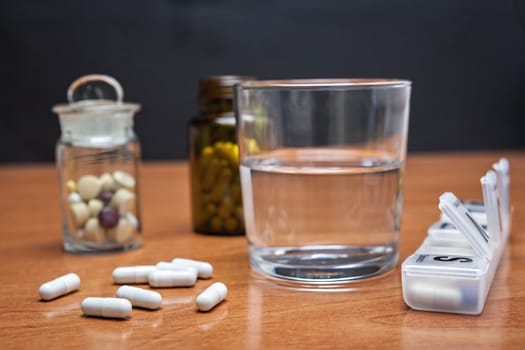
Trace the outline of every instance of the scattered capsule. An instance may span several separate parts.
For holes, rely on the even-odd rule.
[[[78,289],[80,285],[80,279],[78,275],[74,273],[69,273],[55,279],[45,283],[40,286],[39,291],[40,297],[44,300],[51,300],[61,296],[65,295],[74,291]]]
[[[206,262],[199,261],[195,260],[180,258],[176,258],[172,260],[173,265],[174,264],[183,265],[193,267],[197,269],[198,273],[198,277],[202,279],[206,279],[211,277],[213,272],[213,268],[212,265]]]
[[[148,283],[148,275],[155,270],[155,265],[137,265],[139,266],[134,266],[118,267],[114,269],[112,274],[115,284],[127,284],[132,283],[136,284],[143,283]]]
[[[195,274],[195,275],[197,279],[198,273],[198,272],[196,268],[191,266],[173,263],[171,262],[160,262],[155,265],[157,270],[162,270],[183,271],[189,271]]]
[[[148,279],[149,285],[156,288],[165,287],[187,287],[195,285],[197,278],[193,272],[188,270],[184,271],[164,270],[155,270],[149,274]]]
[[[129,300],[134,307],[139,307],[154,310],[159,309],[161,305],[162,301],[162,296],[157,292],[136,287],[129,286],[125,285],[120,287],[117,291],[117,298],[123,298]]]
[[[228,291],[226,285],[220,282],[215,282],[200,294],[197,296],[196,301],[197,308],[201,311],[209,311],[217,305],[226,298]]]
[[[108,298],[92,297],[88,297],[83,300],[81,304],[81,308],[84,314],[88,316],[92,316],[108,318],[127,318],[131,315],[132,305],[129,300],[121,298]]]

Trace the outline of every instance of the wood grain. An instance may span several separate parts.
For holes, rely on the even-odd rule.
[[[438,216],[437,200],[442,191],[453,191],[462,199],[481,199],[479,178],[499,156],[509,157],[512,169],[513,229],[489,295],[484,312],[478,316],[471,316],[422,312],[409,309],[403,302],[399,266],[381,277],[348,285],[347,289],[334,291],[312,291],[289,287],[263,277],[250,270],[245,237],[218,237],[195,234],[191,229],[187,163],[145,163],[142,167],[142,191],[145,246],[132,252],[100,255],[76,255],[63,252],[62,245],[56,174],[52,164],[19,166],[5,165],[0,167],[0,275],[2,279],[2,292],[0,296],[0,345],[1,349],[42,348],[112,349],[116,348],[239,349],[269,349],[428,348],[522,349],[525,339],[525,190],[525,152],[410,154],[407,161],[400,255],[400,263],[420,245],[428,227]],[[212,280],[199,281],[194,288],[163,289],[164,304],[160,311],[134,310],[130,319],[122,321],[83,317],[79,305],[86,296],[114,296],[118,287],[112,283],[111,272],[117,266],[148,264],[171,259],[177,256],[211,261],[216,271]],[[41,283],[68,272],[78,272],[82,281],[80,291],[49,302],[39,301],[38,288]],[[196,312],[194,297],[214,281],[222,281],[229,286],[228,300],[209,313]]]

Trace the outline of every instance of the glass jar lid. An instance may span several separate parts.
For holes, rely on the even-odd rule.
[[[128,112],[135,113],[140,109],[140,105],[135,103],[127,103],[123,102],[124,93],[122,88],[118,81],[111,76],[99,74],[92,74],[81,77],[73,82],[69,87],[67,93],[67,98],[69,103],[55,105],[52,110],[58,114],[82,114],[88,112],[95,113]]]

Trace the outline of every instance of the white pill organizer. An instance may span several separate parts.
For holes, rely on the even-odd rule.
[[[402,284],[404,301],[412,308],[418,310],[464,314],[481,314],[510,231],[509,162],[502,157],[480,180],[483,194],[483,205],[471,201],[462,202],[451,192],[443,193],[439,199],[439,208],[441,212],[441,220],[430,226],[427,237],[413,255],[409,256],[402,264]]]

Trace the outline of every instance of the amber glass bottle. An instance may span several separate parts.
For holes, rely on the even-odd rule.
[[[244,234],[244,226],[239,169],[239,160],[233,102],[233,86],[238,82],[255,79],[247,76],[212,76],[201,80],[199,97],[200,113],[198,117],[192,119],[189,128],[189,142],[191,181],[192,216],[194,232],[223,235],[239,235]]]

